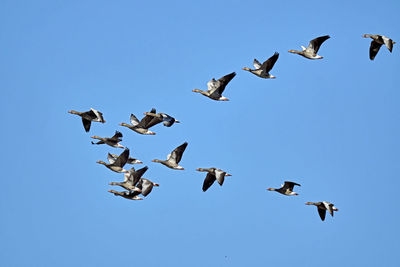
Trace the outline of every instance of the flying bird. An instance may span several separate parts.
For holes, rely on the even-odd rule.
[[[150,194],[154,186],[158,187],[160,185],[149,180],[144,178],[140,178],[137,185],[138,188],[141,189],[141,194],[145,197],[149,194]]]
[[[261,64],[260,63],[257,59],[254,59],[253,64],[255,69],[252,69],[245,67],[242,69],[252,73],[259,77],[267,79],[270,79],[277,78],[269,73],[273,67],[277,60],[279,56],[279,53],[275,52],[273,56],[272,56]]]
[[[288,52],[298,54],[309,59],[320,59],[324,58],[318,55],[317,54],[318,51],[323,42],[330,38],[329,34],[325,36],[322,36],[311,40],[307,48],[303,47],[305,46],[300,46],[302,47],[302,51],[293,50],[289,50]]]
[[[379,51],[380,47],[384,44],[388,49],[391,53],[392,52],[393,46],[396,42],[395,42],[391,39],[387,37],[382,35],[377,35],[366,34],[362,35],[362,37],[367,38],[369,37],[372,38],[371,45],[370,43],[370,48],[369,52],[370,60],[374,60],[375,57]]]
[[[80,112],[73,110],[68,111],[68,113],[74,114],[79,116],[82,118],[82,122],[85,130],[87,132],[89,132],[91,125],[91,121],[105,123],[105,121],[101,112],[92,108],[88,111],[84,112]]]
[[[233,73],[228,74],[217,80],[215,80],[215,78],[211,79],[207,84],[208,89],[207,91],[203,91],[199,89],[194,89],[191,91],[195,92],[200,93],[214,100],[221,101],[228,101],[229,99],[223,96],[222,95],[223,92],[228,83],[236,76],[236,72],[231,72]]]
[[[185,169],[181,166],[179,166],[179,161],[180,163],[183,154],[188,144],[187,142],[186,142],[174,149],[171,153],[167,155],[167,160],[163,160],[155,159],[151,161],[154,162],[160,163],[170,168],[178,170],[183,170]]]
[[[127,161],[129,157],[129,149],[126,148],[118,157],[113,163],[106,163],[103,161],[97,161],[97,163],[105,165],[106,167],[115,172],[122,173],[128,173],[128,171],[124,169],[123,168]]]
[[[152,116],[146,115],[145,118],[144,116],[140,122],[134,114],[130,114],[130,120],[131,124],[124,123],[120,123],[119,125],[124,126],[140,134],[147,135],[153,135],[157,134],[153,132],[148,129],[150,128],[157,124],[161,122],[158,118]],[[153,108],[150,112],[151,113],[156,113],[156,109]]]
[[[269,188],[266,190],[271,191],[275,191],[288,196],[294,195],[298,195],[298,193],[294,192],[293,193],[293,189],[295,185],[300,186],[302,185],[293,182],[287,181],[285,181],[284,184],[281,185],[281,188],[275,189],[277,188]]]
[[[151,116],[158,119],[160,124],[160,122],[163,122],[163,125],[167,127],[171,127],[174,123],[179,123],[181,122],[177,120],[171,116],[167,115],[169,114],[161,113],[157,113],[145,112],[144,115]]]
[[[144,167],[136,171],[133,167],[128,171],[129,172],[124,174],[124,181],[122,182],[112,182],[108,184],[110,185],[117,185],[122,187],[125,189],[132,191],[142,192],[141,188],[137,186],[138,183],[144,173],[148,170],[147,166]]]
[[[204,180],[202,189],[204,193],[206,191],[207,191],[210,186],[217,180],[221,187],[222,186],[224,182],[224,178],[227,176],[231,176],[233,175],[229,174],[222,170],[217,168],[211,167],[213,168],[199,168],[195,170],[202,172],[207,172],[207,174]]]
[[[333,218],[334,214],[334,211],[339,211],[332,203],[324,201],[320,202],[315,202],[317,203],[311,202],[307,202],[304,204],[309,205],[314,205],[316,206],[320,217],[323,222],[325,220],[326,212],[327,209]]]
[[[105,137],[105,138],[97,136],[93,136],[90,138],[101,140],[96,143],[92,142],[90,143],[98,145],[101,144],[106,144],[112,147],[119,148],[126,148],[120,144],[118,143],[122,141],[122,139],[119,139],[123,137],[122,133],[118,131],[116,131],[113,137]]]
[[[129,157],[126,164],[138,164],[143,163],[143,162],[135,158]],[[107,158],[109,162],[110,163],[116,162],[115,161],[118,157],[119,156],[114,154],[108,153],[108,157]]]

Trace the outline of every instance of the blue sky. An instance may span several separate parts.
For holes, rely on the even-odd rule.
[[[5,1],[0,2],[0,65],[2,140],[2,192],[0,196],[0,266],[111,266],[125,264],[132,266],[313,266],[398,266],[397,255],[400,217],[397,212],[399,180],[400,121],[399,102],[399,46],[395,43],[392,54],[383,46],[373,62],[368,57],[370,39],[361,38],[361,34],[382,34],[400,42],[398,16],[400,5],[398,1],[324,1],[318,4],[295,1],[140,1]],[[111,136],[117,129],[124,134],[123,142],[144,164],[135,167],[149,166],[146,177],[160,184],[144,201],[131,201],[111,195],[109,182],[122,180],[122,175],[110,171],[95,161],[106,159],[107,152],[120,153],[121,149],[90,145],[92,135]],[[129,121],[130,112],[139,116],[153,108],[174,116],[183,123],[170,127],[154,126],[155,136],[141,136],[117,124]],[[216,102],[190,91],[195,88],[205,89],[208,80],[220,77],[233,71],[238,72],[223,94],[232,101]],[[264,80],[240,69],[252,65],[253,57],[263,61],[276,51],[281,54],[271,73],[278,79]],[[205,173],[195,172],[196,167],[219,167],[232,174],[221,188],[216,184],[205,193],[201,189]],[[328,34],[332,37],[321,46],[319,53],[325,59],[312,61],[286,51],[308,45],[309,39]],[[175,171],[150,161],[155,158],[163,158],[173,149],[185,141],[189,143],[181,163],[185,171]],[[91,107],[102,111],[107,123],[93,123],[90,133],[85,133],[79,118],[66,112],[71,109],[83,111]],[[305,206],[304,202],[325,200],[334,203],[339,209],[334,218],[328,216],[322,223],[315,207]],[[287,197],[264,189],[278,186],[285,180],[300,182],[299,196]]]

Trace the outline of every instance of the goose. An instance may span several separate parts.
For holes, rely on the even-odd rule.
[[[137,186],[140,190],[141,188],[141,194],[145,197],[149,194],[150,194],[154,186],[158,187],[160,185],[149,180],[144,178],[140,178],[138,183]]]
[[[167,160],[163,160],[155,159],[151,161],[154,162],[160,163],[170,168],[177,170],[184,170],[184,168],[183,167],[178,165],[181,160],[183,154],[188,144],[187,142],[186,142],[174,149],[171,153],[167,155]]]
[[[262,63],[264,64],[260,64],[260,62],[256,59],[254,59],[253,64],[255,69],[254,70],[246,67],[242,68],[242,69],[250,72],[254,74],[259,77],[267,79],[269,78],[272,79],[277,78],[269,73],[270,71],[273,67],[277,60],[279,56],[279,53],[275,52],[273,56],[272,56],[267,60]]]
[[[131,114],[130,119],[131,124],[124,123],[120,123],[119,125],[124,126],[140,134],[149,135],[153,135],[157,134],[147,129],[161,122],[158,118],[152,116],[146,115],[145,118],[144,116],[140,122],[134,114]],[[150,112],[151,113],[156,113],[156,109],[153,108]]]
[[[125,189],[132,191],[142,192],[141,187],[140,189],[137,185],[142,175],[147,171],[148,167],[146,166],[136,171],[134,170],[136,169],[132,168],[128,171],[129,172],[124,174],[124,181],[122,182],[112,182],[108,184],[110,185],[117,185],[122,187]]]
[[[325,219],[326,214],[326,210],[328,210],[332,217],[334,216],[334,211],[339,211],[332,203],[325,201],[321,201],[323,202],[307,202],[304,204],[309,205],[314,205],[316,206],[320,217],[323,222]]]
[[[138,196],[140,193],[136,191],[126,191],[120,192],[113,190],[109,190],[108,192],[112,193],[116,196],[120,196],[126,198],[126,199],[135,200],[142,200],[144,199]]]
[[[174,123],[179,123],[181,122],[172,117],[167,114],[163,113],[157,113],[145,112],[144,115],[151,116],[158,119],[161,122],[163,122],[163,125],[167,127],[171,127]]]
[[[222,95],[223,92],[228,83],[236,76],[236,72],[231,72],[233,73],[228,74],[217,80],[215,80],[215,78],[211,79],[207,84],[208,89],[207,91],[203,91],[199,89],[193,89],[192,91],[194,92],[201,93],[201,94],[210,98],[214,100],[221,101],[228,101],[229,99],[223,96]]]
[[[116,131],[114,135],[111,138],[107,137],[103,138],[98,136],[93,136],[90,138],[101,140],[96,143],[92,142],[90,143],[98,145],[101,144],[106,144],[112,147],[118,148],[122,148],[124,149],[125,147],[118,143],[123,140],[119,138],[121,138],[123,137],[122,133],[118,131]]]
[[[361,36],[365,38],[372,38],[372,40],[370,46],[369,57],[370,55],[370,60],[374,60],[374,59],[378,52],[380,48],[383,44],[387,47],[390,52],[392,52],[393,46],[396,42],[395,42],[391,39],[387,37],[382,35],[377,35],[365,34]]]
[[[298,193],[294,192],[293,193],[293,189],[295,185],[300,186],[302,185],[293,182],[287,181],[285,181],[284,184],[281,185],[281,188],[278,189],[274,188],[269,188],[266,190],[271,191],[275,191],[288,196],[294,195],[298,195]]]
[[[105,165],[106,167],[115,172],[122,173],[128,173],[128,171],[122,168],[126,164],[128,157],[129,159],[129,150],[127,147],[118,157],[113,163],[106,163],[103,161],[97,161],[97,163]]]
[[[143,163],[143,162],[137,159],[130,157],[129,157],[126,164],[139,164]],[[109,153],[108,152],[108,156],[107,158],[109,162],[110,163],[116,162],[115,161],[117,157],[118,159],[118,155],[113,154]]]
[[[88,111],[84,112],[80,112],[73,110],[68,111],[68,113],[74,114],[79,116],[82,118],[82,122],[85,130],[87,132],[89,132],[91,125],[91,121],[105,123],[105,121],[101,112],[92,108]]]
[[[288,52],[298,54],[309,59],[320,59],[324,58],[318,55],[317,54],[318,51],[323,42],[330,38],[330,37],[331,36],[327,35],[325,36],[318,37],[310,41],[308,46],[306,49],[304,46],[300,46],[302,47],[302,51],[293,50],[289,50]]]
[[[211,185],[213,184],[215,180],[222,186],[224,182],[224,178],[227,176],[231,176],[233,175],[229,174],[222,170],[217,168],[211,167],[213,168],[200,168],[196,169],[196,171],[205,172],[207,172],[207,174],[204,180],[202,189],[204,193],[205,192],[206,192]]]

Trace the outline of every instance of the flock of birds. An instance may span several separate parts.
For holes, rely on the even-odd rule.
[[[146,166],[137,170],[133,167],[128,170],[123,169],[126,164],[133,164],[144,163],[139,160],[129,156],[129,149],[120,144],[123,136],[121,132],[116,131],[113,137],[106,137],[92,136],[91,138],[99,140],[97,143],[91,142],[96,145],[105,144],[117,148],[121,148],[125,150],[119,155],[108,153],[107,159],[108,163],[101,161],[96,162],[102,164],[112,171],[125,174],[123,182],[112,182],[108,185],[117,185],[128,191],[121,191],[109,190],[109,192],[127,199],[136,200],[143,200],[141,196],[146,197],[152,190],[154,186],[160,185],[142,177],[149,167]],[[143,118],[139,121],[134,114],[130,114],[130,124],[124,123],[119,124],[143,135],[154,135],[156,134],[148,129],[162,122],[164,126],[170,127],[175,123],[180,122],[168,114],[162,113],[157,113],[154,108],[149,112],[145,112]],[[221,101],[226,101],[230,100],[222,95],[229,82],[237,75],[233,72],[224,76],[217,80],[211,79],[207,84],[208,90],[193,89],[192,91],[199,93],[214,100]],[[261,64],[256,58],[253,62],[255,70],[245,67],[242,69],[250,72],[259,77],[267,79],[277,78],[269,73],[280,56],[276,51],[275,54]],[[202,189],[205,193],[216,180],[221,187],[226,176],[232,176],[225,171],[214,167],[210,168],[199,168],[195,170],[207,173],[203,183]],[[308,47],[301,46],[302,51],[290,50],[287,52],[298,54],[309,59],[320,59],[324,58],[317,54],[322,43],[329,39],[329,35],[314,38],[310,41]],[[152,162],[160,163],[171,169],[180,170],[185,170],[179,164],[181,160],[188,143],[186,142],[176,148],[167,156],[166,160],[153,159]],[[372,38],[370,46],[369,56],[373,61],[381,46],[385,45],[391,53],[394,41],[387,37],[382,35],[374,35],[366,34],[361,37]],[[92,108],[88,111],[84,112],[80,112],[72,110],[68,112],[77,115],[81,117],[85,131],[89,132],[91,126],[91,122],[98,122],[105,123],[103,114],[99,111]],[[325,201],[319,202],[306,202],[305,205],[312,205],[316,206],[321,220],[324,222],[327,210],[332,217],[335,211],[339,211],[332,203]],[[275,191],[287,196],[293,196],[299,194],[293,191],[294,186],[300,186],[300,184],[286,180],[280,188],[268,188],[269,191]]]

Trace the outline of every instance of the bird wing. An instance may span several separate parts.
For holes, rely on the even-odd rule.
[[[281,187],[286,188],[287,188],[291,190],[292,192],[295,185],[300,186],[302,185],[293,182],[287,181],[285,181],[283,186]]]
[[[213,184],[216,179],[215,175],[211,173],[208,172],[205,179],[204,178],[203,186],[202,188],[203,192],[207,191],[209,187]]]
[[[216,80],[214,79],[216,78],[212,78],[207,84],[207,87],[209,92],[213,92],[217,89],[218,85],[218,81]]]
[[[82,121],[84,128],[86,132],[89,132],[91,125],[91,121],[86,119],[82,117]]]
[[[131,114],[130,117],[130,121],[133,126],[137,126],[139,124],[139,120],[137,118],[134,114]]]
[[[173,160],[178,164],[181,160],[183,154],[188,144],[186,141],[185,143],[184,143],[176,148],[169,154],[167,158],[168,160],[172,159]]]
[[[383,41],[385,45],[388,49],[391,53],[392,51],[393,45],[393,41],[389,38],[385,36],[382,36]]]
[[[105,122],[103,116],[103,114],[99,111],[92,108],[91,109],[91,113],[92,111],[94,115],[98,120],[99,121],[103,123]]]
[[[237,75],[235,74],[237,73],[233,72],[229,74],[224,76],[216,81],[219,83],[217,88],[215,89],[219,92],[218,93],[222,95],[222,94],[225,89],[225,88],[230,81]]]
[[[144,116],[138,125],[138,126],[142,128],[147,129],[153,126],[162,121],[160,118],[154,117],[149,115],[145,115],[147,116]],[[152,108],[150,112],[151,113],[156,113],[156,109],[154,108]]]
[[[326,214],[326,210],[325,209],[321,209],[318,207],[317,207],[319,215],[322,221],[326,220],[325,219]]]
[[[279,53],[275,52],[273,56],[272,56],[261,65],[261,68],[267,72],[268,73],[273,67],[277,60],[279,56]]]
[[[315,51],[314,52],[316,55],[318,51],[323,42],[330,38],[330,37],[331,36],[328,35],[324,36],[318,37],[310,41],[308,48],[309,48]]]
[[[383,44],[380,44],[374,40],[372,40],[370,46],[369,54],[370,58],[370,60],[374,60],[375,57],[379,51],[379,50],[382,45]]]
[[[116,159],[112,154],[108,153],[107,159],[110,164],[116,163],[115,162]]]
[[[261,64],[257,59],[254,59],[253,61],[253,65],[255,69],[260,69],[262,65]]]
[[[118,157],[113,164],[114,166],[118,166],[122,168],[126,163],[129,157],[129,149],[125,149]]]
[[[223,171],[219,169],[216,169],[215,172],[215,177],[218,183],[222,186],[224,182],[224,177],[225,179],[226,172]]]
[[[175,119],[167,114],[163,113],[160,113],[162,118],[163,124],[164,126],[169,127],[173,125],[175,121]]]
[[[332,217],[333,217],[333,204],[329,202],[324,201],[322,202],[325,207],[329,212]]]
[[[118,138],[122,138],[123,136],[121,132],[117,131],[116,131],[114,135],[110,138],[108,139],[110,139],[117,142],[122,141],[122,140]]]
[[[131,177],[130,178],[131,181],[133,185],[136,185],[139,181],[139,180],[143,174],[147,171],[148,167],[146,166],[138,170],[133,172]]]
[[[151,193],[153,187],[153,183],[150,181],[146,179],[142,178],[140,178],[138,185],[138,187],[142,190],[141,193],[142,195],[146,197],[147,195]]]
[[[132,174],[136,171],[135,170],[133,166],[128,172],[129,173],[124,173],[124,182],[129,182],[127,181],[131,182],[132,181],[131,176],[132,178]]]

